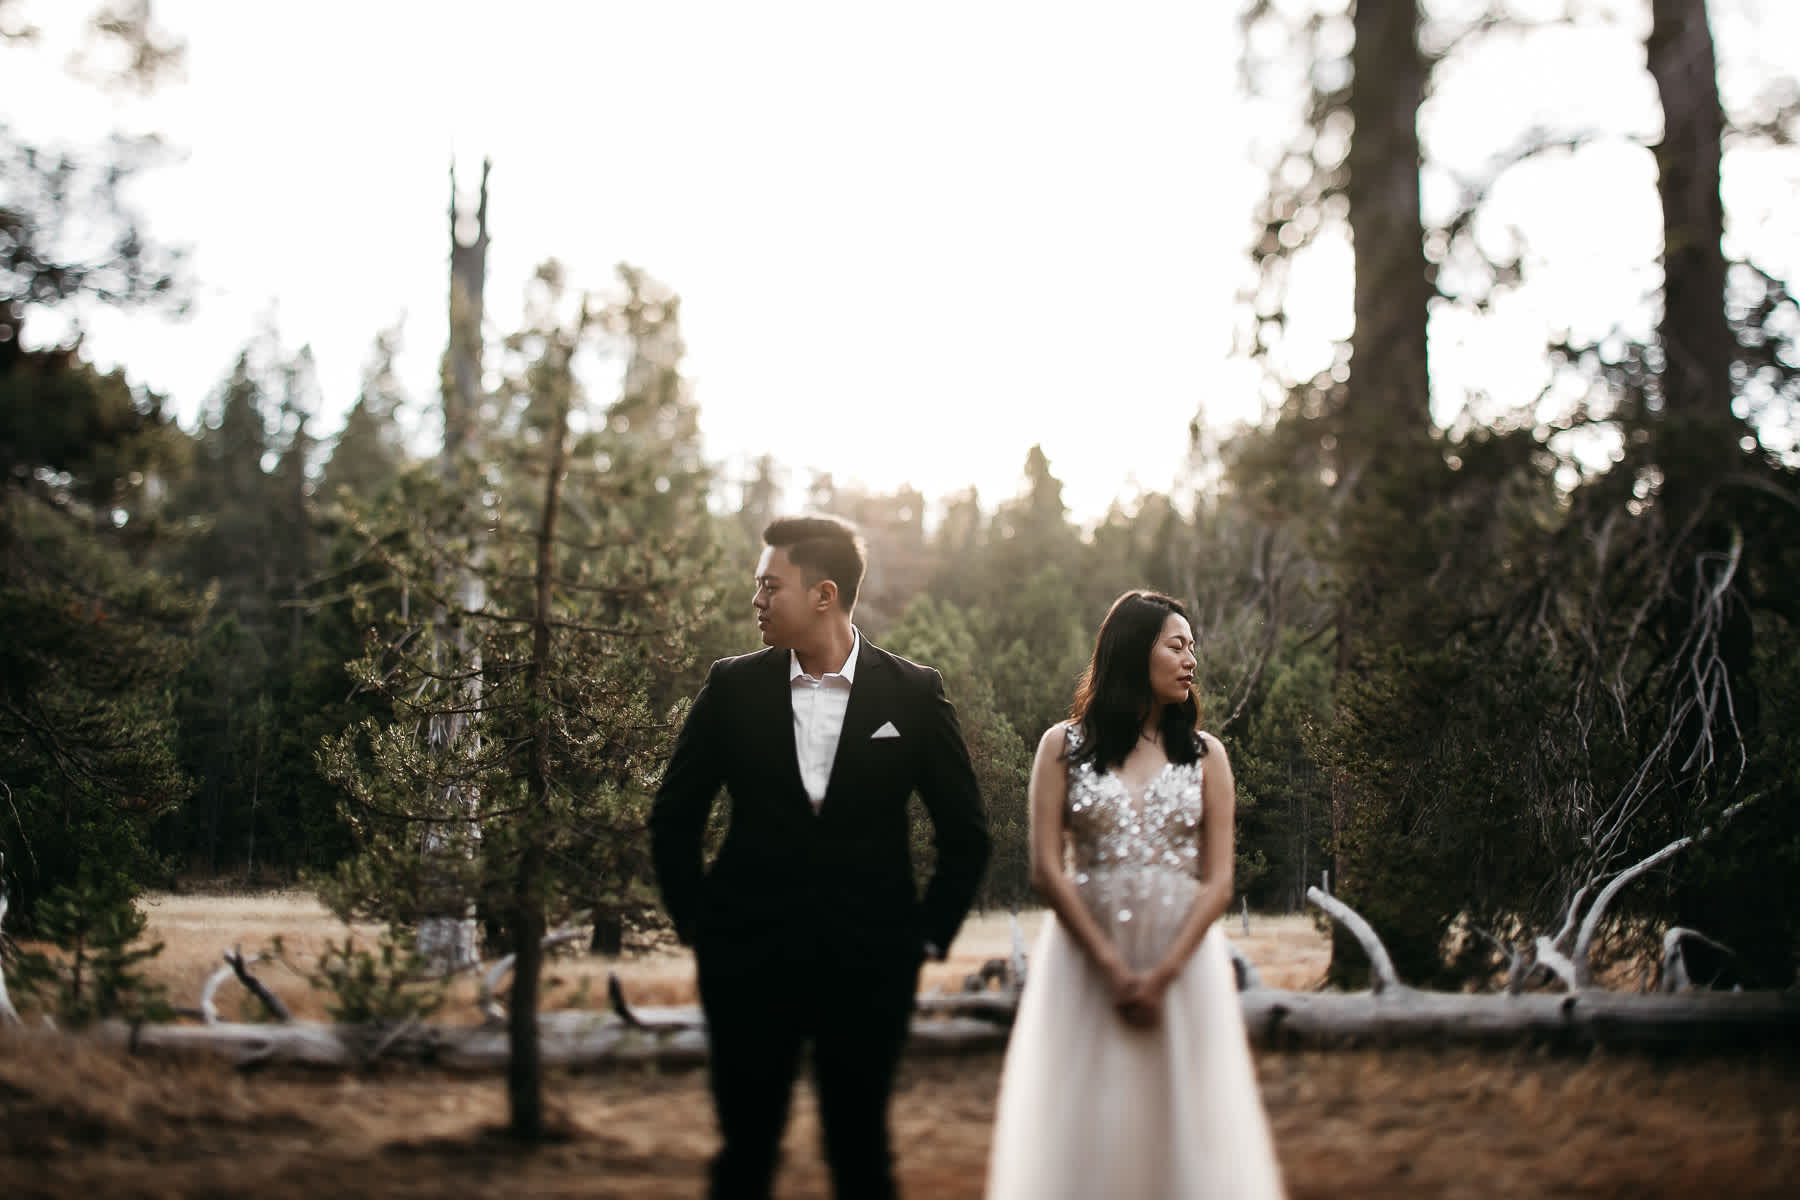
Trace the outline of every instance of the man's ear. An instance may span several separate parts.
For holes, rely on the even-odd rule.
[[[820,597],[817,607],[820,612],[824,612],[838,600],[838,587],[834,580],[826,579],[818,584]]]

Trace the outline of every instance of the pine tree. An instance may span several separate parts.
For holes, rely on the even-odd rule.
[[[393,365],[400,345],[398,328],[379,333],[363,373],[362,387],[335,440],[323,471],[319,493],[328,508],[334,504],[341,488],[366,501],[374,499],[401,469],[406,457],[397,417],[406,400]]]
[[[389,502],[355,518],[370,554],[418,600],[408,619],[368,603],[397,589],[367,592],[363,615],[377,633],[352,673],[393,705],[393,722],[366,721],[323,747],[323,767],[341,788],[360,849],[325,891],[335,908],[401,925],[468,901],[504,931],[515,960],[511,1006],[513,1130],[527,1140],[544,1133],[535,1049],[539,948],[546,927],[588,906],[596,925],[651,905],[644,823],[658,752],[671,727],[651,699],[659,681],[685,662],[689,631],[718,600],[707,582],[714,528],[699,488],[672,501],[681,460],[651,452],[626,422],[594,422],[574,363],[585,346],[610,348],[637,362],[648,352],[633,314],[644,289],[628,286],[624,300],[600,309],[583,296],[573,313],[556,267],[539,273],[530,326],[506,343],[518,364],[496,401],[500,420],[487,436],[492,493],[450,492],[430,468],[404,473]],[[479,581],[480,606],[464,604],[445,584],[466,573]],[[447,747],[433,746],[428,732],[446,716],[458,717],[460,733]],[[483,529],[479,558],[462,530]],[[633,389],[620,402],[639,412],[644,394]]]
[[[142,879],[158,873],[145,836],[149,821],[181,802],[189,786],[175,760],[169,686],[182,665],[203,604],[131,561],[118,536],[133,485],[156,460],[156,446],[170,444],[170,426],[155,398],[132,392],[119,374],[101,375],[69,351],[25,355],[0,373],[0,411],[11,416],[5,477],[0,477],[0,622],[16,635],[0,639],[0,776],[9,819],[0,823],[0,849],[9,870],[19,929],[32,929],[37,901],[59,884],[71,883],[81,864],[102,863],[125,879]]]
[[[0,823],[0,855],[18,929],[32,930],[43,898],[89,864],[129,883],[156,872],[144,833],[151,816],[177,805],[188,787],[174,759],[167,693],[202,605],[142,566],[157,523],[147,518],[159,474],[180,458],[183,441],[161,398],[131,386],[121,372],[102,373],[83,357],[80,343],[32,350],[26,327],[33,314],[85,301],[126,307],[179,305],[183,294],[178,255],[149,236],[124,195],[135,174],[155,158],[154,139],[115,138],[103,151],[72,152],[31,145],[0,126],[0,177],[7,181],[0,207],[0,619],[8,633],[0,642],[0,792],[8,817]],[[134,81],[147,84],[180,50],[151,22],[147,8],[98,31],[103,40],[131,49]],[[16,53],[27,40],[7,38],[0,57]]]

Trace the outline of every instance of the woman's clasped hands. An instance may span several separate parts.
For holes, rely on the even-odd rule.
[[[1161,1021],[1166,993],[1172,977],[1160,967],[1148,970],[1133,970],[1121,961],[1113,965],[1108,972],[1114,1008],[1124,1022],[1134,1029],[1153,1030]]]

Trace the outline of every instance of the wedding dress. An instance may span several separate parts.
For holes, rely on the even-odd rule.
[[[1108,982],[1052,915],[1036,939],[1002,1074],[988,1179],[989,1200],[1242,1198],[1280,1196],[1282,1190],[1223,933],[1215,925],[1167,990],[1161,1022],[1150,1031],[1128,1027],[1113,1007]],[[1066,816],[1074,883],[1087,907],[1133,969],[1154,967],[1189,913],[1197,888],[1204,757],[1192,764],[1167,764],[1137,798],[1116,774],[1085,763],[1069,770]],[[1079,728],[1069,728],[1070,756],[1080,744]]]

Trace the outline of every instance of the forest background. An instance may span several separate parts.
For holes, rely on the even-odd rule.
[[[1717,970],[1749,985],[1791,986],[1800,960],[1800,912],[1784,900],[1800,866],[1800,768],[1785,733],[1800,714],[1794,425],[1800,307],[1723,203],[1720,178],[1734,158],[1794,154],[1800,99],[1791,76],[1720,73],[1709,23],[1731,0],[1555,5],[1253,3],[1241,9],[1243,85],[1286,120],[1265,146],[1270,185],[1245,227],[1253,280],[1240,299],[1240,355],[1263,379],[1261,420],[1227,431],[1192,413],[1189,468],[1162,489],[1139,489],[1093,521],[1072,520],[1054,462],[1022,437],[1023,484],[1007,498],[864,490],[770,453],[728,482],[706,458],[702,412],[685,378],[679,283],[624,265],[611,289],[578,292],[553,260],[528,281],[520,326],[500,331],[486,316],[487,170],[451,194],[449,329],[438,396],[405,395],[382,329],[342,429],[322,430],[314,363],[271,329],[241,349],[191,427],[125,369],[99,371],[76,342],[36,343],[32,325],[80,302],[151,308],[183,302],[183,265],[128,204],[145,146],[46,149],[0,130],[0,545],[1,849],[12,931],[30,935],[67,899],[216,880],[313,883],[341,911],[412,925],[469,911],[494,945],[586,912],[604,949],[655,923],[642,819],[681,707],[714,657],[749,649],[747,575],[761,527],[804,476],[804,505],[856,520],[873,552],[858,623],[874,640],[942,670],[981,774],[997,845],[982,904],[1027,904],[1024,783],[1031,745],[1063,713],[1101,615],[1124,586],[1154,586],[1184,599],[1197,615],[1205,722],[1229,746],[1239,786],[1238,885],[1251,908],[1290,911],[1320,878],[1371,919],[1410,982],[1461,985],[1504,968],[1507,948],[1558,926],[1581,895],[1679,838],[1695,842],[1612,905],[1601,953],[1634,957],[1679,925],[1729,947]],[[1598,147],[1635,147],[1663,216],[1649,294],[1595,329],[1550,331],[1533,360],[1542,384],[1525,407],[1496,406],[1479,367],[1452,381],[1433,368],[1461,323],[1488,320],[1559,264],[1498,207],[1510,185]],[[1564,27],[1638,40],[1664,118],[1652,132],[1569,125],[1458,158],[1420,133],[1490,51]],[[1316,370],[1289,341],[1289,305],[1331,256],[1349,256],[1345,331]],[[101,7],[95,44],[126,48],[117,82],[151,86],[180,50],[143,2]],[[441,414],[441,444],[409,443],[397,414],[423,404]],[[36,53],[1,2],[2,56]],[[1333,964],[1344,983],[1361,970],[1352,948]]]

